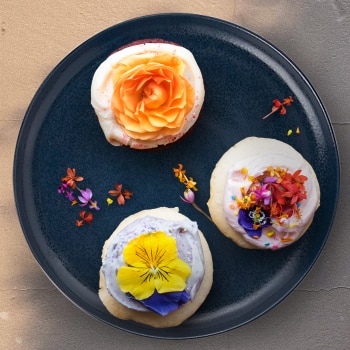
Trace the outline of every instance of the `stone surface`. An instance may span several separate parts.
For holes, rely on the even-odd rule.
[[[26,0],[4,0],[0,9],[0,162],[1,170],[0,195],[0,349],[97,349],[161,349],[214,349],[348,349],[350,345],[350,281],[349,256],[350,242],[348,214],[350,205],[347,201],[350,190],[349,184],[350,158],[348,152],[350,148],[350,73],[349,64],[350,6],[348,0],[265,0],[214,0],[210,1],[160,0],[135,0],[126,4],[119,0],[101,0],[98,4],[84,0],[35,2]],[[188,12],[213,16],[239,24],[259,34],[283,51],[305,74],[318,92],[329,114],[338,142],[342,172],[342,184],[336,220],[328,241],[318,261],[303,282],[280,304],[258,319],[238,329],[204,339],[178,341],[156,340],[133,335],[110,327],[88,316],[65,298],[50,282],[37,264],[26,243],[18,221],[13,197],[12,180],[13,156],[18,132],[25,112],[34,94],[47,74],[73,49],[94,34],[116,23],[135,17],[160,12]]]

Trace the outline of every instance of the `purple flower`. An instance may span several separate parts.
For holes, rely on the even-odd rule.
[[[75,198],[73,194],[73,193],[72,189],[71,191],[66,191],[65,196],[65,197],[69,199],[70,202],[71,200],[71,202],[75,200]]]
[[[81,202],[80,206],[85,206],[89,204],[93,194],[92,195],[92,191],[88,188],[85,189],[87,190],[80,190],[81,196],[78,196],[79,201]]]
[[[265,184],[261,187],[257,187],[254,191],[257,201],[258,200],[262,199],[264,201],[264,205],[268,205],[270,204],[271,196],[271,192],[268,188],[269,184]]]
[[[148,298],[141,300],[137,300],[140,302],[146,307],[159,314],[164,316],[178,309],[182,305],[186,303],[190,299],[189,295],[186,291],[163,293],[162,295],[155,290],[153,294]],[[128,296],[133,299],[132,295],[128,293]]]
[[[270,219],[264,211],[259,208],[255,208],[247,210],[243,209],[240,209],[238,215],[238,222],[244,229],[250,237],[255,238],[260,238],[262,231],[262,227],[266,227],[271,225]]]
[[[181,199],[185,202],[191,204],[193,204],[195,200],[195,196],[194,192],[190,189],[186,189],[184,192],[184,198],[180,196]]]
[[[91,209],[100,210],[100,209],[97,205],[97,201],[92,201],[91,199],[89,207]]]
[[[59,194],[63,194],[66,193],[69,187],[68,186],[66,183],[61,183],[60,186],[57,191],[58,191]]]

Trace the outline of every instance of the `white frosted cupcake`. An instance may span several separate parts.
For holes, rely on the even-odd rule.
[[[240,246],[245,248],[266,249],[276,250],[288,246],[301,238],[308,228],[320,203],[320,188],[314,171],[310,164],[292,147],[285,143],[274,139],[249,137],[236,144],[225,153],[218,162],[212,174],[210,182],[210,198],[208,202],[209,211],[214,222],[223,234],[230,238]]]
[[[170,208],[163,207],[154,209],[141,211],[124,219],[104,245],[102,255],[102,266],[100,270],[100,284],[99,297],[110,313],[121,319],[129,319],[158,328],[171,327],[178,325],[192,315],[200,306],[206,298],[211,288],[213,277],[212,257],[207,243],[202,233],[198,229],[197,224],[178,212],[178,208]]]
[[[94,75],[91,88],[91,102],[107,141],[116,146],[123,145],[136,149],[149,149],[167,145],[179,140],[191,129],[197,120],[204,100],[205,91],[201,72],[192,53],[184,47],[158,39],[137,41],[125,46],[113,53],[99,66]]]

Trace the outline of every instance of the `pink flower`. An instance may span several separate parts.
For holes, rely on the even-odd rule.
[[[255,195],[257,200],[262,200],[264,201],[264,205],[269,205],[271,197],[271,191],[267,188],[268,184],[264,184],[263,186],[260,186],[255,189],[254,192]]]
[[[193,204],[195,200],[195,196],[194,192],[190,189],[186,189],[184,192],[184,198],[180,196],[181,199],[185,202],[191,204]]]

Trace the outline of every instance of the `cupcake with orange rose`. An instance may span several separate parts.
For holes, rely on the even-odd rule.
[[[100,270],[100,282],[99,297],[109,312],[120,319],[131,320],[158,328],[172,327],[180,324],[197,311],[206,298],[211,288],[213,279],[213,263],[209,247],[203,234],[198,228],[197,223],[192,221],[182,214],[175,208],[160,207],[135,213],[122,221],[104,245],[102,253],[102,266]]]
[[[202,74],[192,53],[187,49],[177,44],[156,39],[137,41],[125,46],[114,52],[104,61],[100,64],[93,77],[91,88],[91,102],[107,141],[116,146],[124,145],[134,149],[151,149],[170,144],[182,138],[194,125],[198,118],[204,99],[205,94]]]

